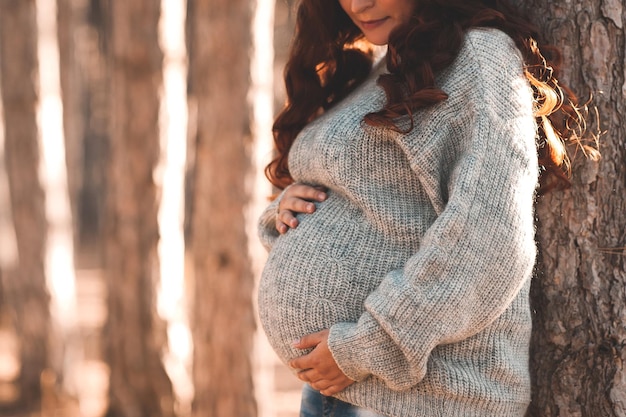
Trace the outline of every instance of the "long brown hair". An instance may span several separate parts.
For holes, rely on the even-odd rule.
[[[557,73],[560,56],[555,48],[539,44],[540,36],[535,27],[516,10],[502,0],[417,0],[413,14],[407,23],[395,29],[390,35],[386,60],[388,73],[380,76],[377,83],[386,91],[387,104],[379,111],[366,115],[364,120],[367,124],[401,130],[396,124],[399,118],[446,99],[448,95],[436,86],[435,78],[438,73],[452,64],[461,47],[465,32],[471,27],[490,27],[500,29],[512,38],[522,53],[525,65],[525,74],[534,91],[536,116],[538,124],[538,158],[541,168],[540,191],[568,185],[569,163],[566,144],[575,142],[587,155],[598,156],[596,149],[582,143],[585,127],[584,115],[574,94],[566,87],[558,82]],[[372,67],[372,53],[357,46],[363,39],[363,35],[341,8],[338,0],[302,0],[298,8],[295,36],[285,70],[287,103],[276,119],[273,128],[276,156],[265,169],[266,176],[277,187],[282,189],[294,181],[288,171],[288,153],[296,137],[305,125],[344,97],[366,78]]]

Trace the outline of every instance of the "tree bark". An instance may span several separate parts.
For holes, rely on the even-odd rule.
[[[4,298],[14,311],[15,325],[19,337],[21,370],[19,378],[19,398],[13,406],[18,409],[31,410],[36,408],[41,401],[40,374],[47,368],[49,359],[48,332],[50,323],[49,300],[44,270],[44,263],[47,226],[45,215],[44,194],[38,173],[40,156],[37,121],[38,86],[36,82],[38,73],[36,12],[34,0],[0,0],[0,78],[4,111],[5,133],[5,156],[13,221],[17,245],[18,259],[16,269],[2,272]]]
[[[108,27],[110,31],[106,40],[110,87],[110,158],[108,162],[108,179],[106,217],[105,272],[108,294],[108,320],[105,327],[106,358],[110,368],[110,394],[108,416],[143,417],[174,416],[172,387],[161,360],[161,355],[166,339],[164,327],[157,317],[155,300],[158,277],[157,243],[158,239],[157,208],[157,191],[153,178],[159,155],[159,92],[162,82],[162,53],[158,44],[158,27],[160,12],[160,0],[142,0],[124,1],[110,0],[106,5]]]
[[[251,298],[254,284],[251,270],[245,226],[245,210],[250,197],[246,181],[251,172],[250,145],[250,114],[247,98],[250,83],[251,15],[252,6],[250,0],[193,0],[188,2],[189,47],[190,57],[190,94],[197,107],[197,131],[191,130],[195,158],[193,170],[192,207],[189,235],[193,261],[193,274],[195,278],[193,317],[194,362],[193,375],[196,394],[193,404],[193,416],[255,416],[257,411],[252,384],[251,354],[255,326]]]
[[[592,104],[598,107],[601,127],[596,123],[592,115],[589,128],[607,130],[600,138],[601,161],[595,162],[578,155],[573,165],[572,187],[565,191],[548,194],[538,200],[537,209],[540,256],[537,276],[533,283],[534,332],[532,347],[533,401],[528,414],[532,416],[626,416],[626,348],[626,267],[625,262],[626,246],[626,150],[624,142],[626,136],[625,69],[624,63],[625,51],[622,2],[615,0],[583,0],[547,2],[537,0],[523,3],[547,37],[547,41],[559,47],[563,53],[563,80],[584,99],[593,95]]]

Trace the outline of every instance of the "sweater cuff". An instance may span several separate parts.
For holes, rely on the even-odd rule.
[[[412,375],[406,359],[398,347],[375,319],[369,312],[365,312],[360,318],[358,323],[337,323],[330,328],[328,343],[329,349],[338,366],[346,376],[356,381],[361,381],[372,375],[382,379],[393,390],[402,391],[410,388],[416,384],[424,375]]]
[[[362,355],[356,355],[354,350],[359,347],[360,341],[363,336],[362,334],[357,334],[357,327],[356,323],[349,323],[344,322],[333,325],[330,329],[328,340],[328,347],[336,363],[343,373],[351,379],[357,381],[363,381],[369,374],[364,362],[358,357]]]

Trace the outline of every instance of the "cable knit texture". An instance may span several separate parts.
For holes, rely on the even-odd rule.
[[[386,95],[375,83],[381,67],[352,94],[304,128],[292,146],[288,161],[294,181],[328,187],[328,197],[313,214],[298,215],[300,225],[279,236],[275,229],[276,200],[260,215],[259,236],[269,252],[259,289],[260,318],[272,346],[285,362],[305,353],[292,347],[292,342],[306,334],[330,328],[329,347],[343,373],[357,381],[336,397],[391,417],[437,416],[522,416],[530,399],[528,349],[531,327],[528,294],[535,257],[533,203],[538,174],[532,92],[524,76],[521,55],[511,38],[496,29],[471,29],[455,62],[436,79],[450,98],[415,114],[415,127],[408,135],[362,123],[365,114],[382,108]]]

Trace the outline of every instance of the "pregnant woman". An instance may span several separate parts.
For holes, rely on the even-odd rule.
[[[306,384],[303,395],[301,416],[407,416],[523,416],[530,399],[528,356],[531,322],[528,295],[535,258],[533,203],[538,182],[547,187],[563,177],[564,142],[574,135],[565,128],[567,117],[576,117],[573,97],[559,87],[535,40],[539,35],[509,4],[500,0],[300,0],[296,31],[285,73],[288,102],[274,123],[276,157],[266,169],[269,180],[282,191],[262,214],[259,225],[260,238],[269,251],[259,290],[259,314],[269,340],[280,357]],[[374,65],[369,45],[387,45],[386,57]]]

